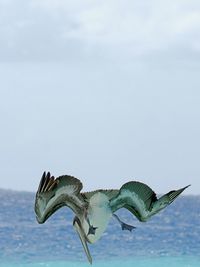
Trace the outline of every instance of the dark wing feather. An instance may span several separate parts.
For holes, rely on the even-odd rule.
[[[164,195],[157,200],[154,204],[152,208],[150,216],[151,216],[157,213],[158,212],[163,209],[174,201],[184,190],[190,186],[190,185],[187,186],[177,190],[173,190]]]
[[[39,223],[44,223],[50,215],[52,215],[56,210],[65,205],[72,209],[76,213],[81,213],[85,204],[84,200],[81,195],[80,192],[82,188],[82,183],[76,178],[68,175],[60,176],[55,179],[48,171],[47,175],[44,171],[36,194],[35,205],[35,211],[37,219]]]
[[[158,212],[174,201],[176,197],[182,193],[187,187],[177,190],[171,191],[162,197],[158,199],[154,191],[150,187],[143,183],[135,181],[131,181],[123,185],[119,191],[118,195],[110,200],[110,205],[113,212],[121,208],[125,208],[129,210],[133,214],[141,221],[147,221],[150,217]]]

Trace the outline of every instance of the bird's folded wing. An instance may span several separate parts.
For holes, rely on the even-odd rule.
[[[53,175],[52,177],[49,172],[47,174],[44,172],[39,185],[38,190],[36,194],[35,205],[35,212],[39,223],[44,223],[48,217],[54,213],[57,209],[65,205],[69,207],[76,213],[82,210],[85,203],[84,200],[80,194],[82,187],[82,183],[77,178],[67,175],[61,176],[55,179]]]
[[[151,216],[155,214],[173,202],[177,196],[183,192],[187,187],[177,190],[171,191],[162,197],[158,199],[154,191],[150,187],[143,183],[135,181],[131,181],[123,185],[120,190],[118,195],[110,200],[110,205],[113,212],[121,208],[126,208],[136,216],[140,221],[144,221],[148,220]]]

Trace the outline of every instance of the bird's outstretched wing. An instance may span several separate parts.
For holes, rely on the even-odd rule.
[[[154,191],[150,187],[143,183],[135,181],[131,181],[123,185],[119,191],[118,195],[110,200],[110,205],[113,212],[121,208],[125,208],[129,210],[133,214],[141,221],[146,221],[152,216],[160,211],[173,202],[188,186],[185,187],[178,190],[174,190],[164,195],[158,199]]]
[[[44,223],[48,218],[50,216],[57,210],[63,206],[67,206],[73,210],[77,215],[82,212],[85,202],[80,193],[82,187],[82,183],[76,178],[68,175],[60,176],[56,179],[49,173],[44,172],[41,179],[36,195],[35,204],[35,209],[36,217],[39,223]]]

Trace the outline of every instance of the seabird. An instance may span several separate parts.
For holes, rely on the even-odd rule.
[[[73,226],[78,234],[88,259],[91,264],[92,262],[92,258],[89,251],[87,243],[95,243],[102,235],[106,228],[111,217],[113,216],[117,219],[121,226],[122,230],[127,230],[132,231],[135,227],[127,224],[120,220],[118,216],[115,213],[118,209],[125,208],[129,210],[139,221],[146,222],[149,218],[163,209],[174,201],[189,185],[178,190],[174,190],[158,198],[152,189],[146,184],[136,181],[131,181],[124,184],[122,186],[119,190],[98,190],[90,192],[86,192],[80,193],[83,187],[81,181],[73,176],[65,175],[57,177],[51,176],[50,172],[44,172],[41,179],[36,195],[35,204],[35,212],[38,223],[43,224],[55,211],[64,206],[70,207],[75,214],[73,222]]]

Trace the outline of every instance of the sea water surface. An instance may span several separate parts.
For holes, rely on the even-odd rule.
[[[116,219],[111,219],[107,230],[99,241],[95,244],[89,246],[91,254],[93,258],[93,265],[98,267],[102,266],[129,267],[135,266],[140,267],[163,267],[167,266],[174,267],[200,267],[200,196],[185,196],[179,198],[163,211],[156,215],[149,221],[145,223],[138,222],[128,211],[122,209],[117,213],[124,221],[137,227],[132,233],[126,231],[122,231]],[[63,267],[67,266],[78,267],[90,266],[86,258],[81,243],[72,226],[73,214],[69,209],[63,208],[58,211],[44,224],[40,225],[36,222],[34,211],[34,193],[6,191],[8,190],[0,190],[0,267]]]

